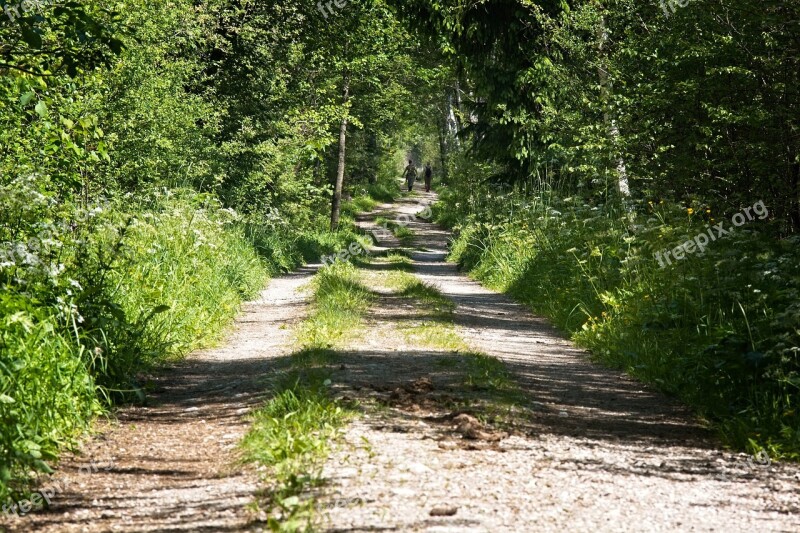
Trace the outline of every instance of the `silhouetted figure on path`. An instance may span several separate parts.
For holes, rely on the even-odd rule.
[[[410,193],[413,189],[414,184],[417,177],[417,169],[414,165],[413,161],[409,160],[409,165],[405,169],[404,173],[404,177],[407,183],[408,190]]]
[[[425,191],[429,193],[431,189],[432,175],[432,169],[430,161],[426,166],[424,172],[424,177]]]

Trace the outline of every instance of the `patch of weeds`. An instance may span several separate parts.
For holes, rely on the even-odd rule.
[[[459,366],[459,360],[455,357],[442,357],[438,358],[435,362],[436,365],[442,368],[455,368]]]
[[[353,416],[353,412],[329,397],[328,390],[330,383],[327,371],[323,369],[294,369],[281,377],[276,385],[274,397],[253,415],[253,425],[241,444],[246,462],[256,463],[265,468],[271,484],[265,497],[268,505],[268,526],[273,531],[307,531],[312,529],[315,512],[314,499],[302,496],[313,488],[323,484],[321,470],[330,450],[330,443],[336,439],[345,423]],[[330,353],[318,350],[301,352],[291,357],[292,365],[330,361]]]
[[[409,265],[411,265],[412,256],[415,251],[405,248],[393,248],[373,252],[370,256],[373,259],[384,259],[393,258],[392,261],[395,261],[400,258],[405,258],[409,260]],[[408,269],[409,272],[413,272],[413,267]]]
[[[406,329],[404,333],[409,342],[432,348],[449,351],[454,353],[467,352],[469,348],[457,332],[451,323],[433,322],[425,322],[417,326]]]
[[[358,268],[369,271],[383,271],[387,272],[392,271],[413,272],[414,268],[411,260],[402,254],[395,254],[387,255],[384,251],[367,255],[356,256],[351,259],[351,263]]]
[[[391,227],[390,229],[393,233],[400,241],[403,246],[409,247],[413,245],[415,234],[412,230],[405,226],[397,225],[397,227]]]
[[[345,209],[349,212],[353,214],[365,213],[373,211],[380,202],[369,196],[360,196],[355,198],[347,204]]]
[[[396,292],[398,296],[416,301],[420,303],[428,309],[433,311],[435,315],[443,315],[443,318],[450,318],[455,309],[455,304],[435,287],[422,282],[415,276],[407,272],[401,271],[390,272],[386,277],[385,282],[388,287]],[[411,263],[408,259],[401,256],[396,256],[389,259],[400,265],[407,261],[410,266]]]
[[[382,256],[377,256],[372,259],[373,264],[383,265],[384,264],[390,267],[391,270],[395,270],[403,272],[412,273],[414,272],[413,262],[408,255],[395,251],[391,251],[389,254]]]
[[[440,291],[434,287],[416,280],[415,282],[407,284],[406,286],[399,294],[403,297],[417,300],[437,313],[451,316],[455,309],[455,305],[452,300],[442,295]]]
[[[322,269],[313,280],[314,296],[312,313],[299,329],[298,340],[304,346],[329,348],[353,336],[358,329],[364,312],[372,302],[373,295],[358,279],[358,270],[350,263],[337,263]]]
[[[338,263],[321,269],[311,284],[314,291],[312,312],[298,329],[298,340],[304,348],[277,363],[284,370],[274,384],[272,399],[254,414],[253,425],[241,444],[245,460],[264,467],[269,486],[262,496],[268,507],[268,526],[273,531],[313,531],[315,515],[315,501],[311,493],[324,482],[321,470],[331,446],[348,420],[355,416],[355,411],[330,397],[330,367],[338,363],[338,355],[331,347],[352,335],[357,329],[373,297],[372,293],[359,282],[357,268],[347,263]]]
[[[397,183],[391,182],[387,183],[383,182],[371,184],[366,188],[369,196],[381,202],[388,203],[392,203],[399,194],[400,190]]]
[[[296,368],[308,369],[329,367],[337,363],[338,359],[338,353],[330,349],[311,347],[313,348],[305,348],[295,353],[291,356],[292,366]]]
[[[467,362],[467,375],[466,382],[471,388],[479,390],[502,391],[511,391],[517,388],[512,375],[503,362],[495,358],[479,352],[467,352],[459,355]]]

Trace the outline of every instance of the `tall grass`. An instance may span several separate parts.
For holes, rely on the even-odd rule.
[[[25,490],[36,472],[47,473],[60,452],[88,427],[92,417],[118,401],[139,401],[145,397],[145,373],[168,360],[177,360],[196,348],[218,343],[243,301],[256,295],[265,285],[268,275],[291,268],[318,252],[331,251],[355,234],[350,230],[335,234],[316,232],[274,233],[255,230],[231,210],[223,209],[213,197],[188,191],[163,191],[87,207],[56,203],[55,195],[43,194],[37,179],[9,184],[9,195],[0,190],[0,202],[5,206],[0,217],[0,240],[6,253],[0,259],[0,396],[0,503]],[[46,223],[48,211],[56,211],[69,224]]]
[[[32,471],[51,472],[49,463],[56,459],[60,448],[70,444],[73,438],[85,430],[92,416],[101,412],[101,406],[95,394],[95,385],[86,360],[91,357],[60,324],[55,311],[35,306],[16,295],[4,294],[0,296],[0,424],[0,503],[4,503],[14,490],[24,488],[31,479]]]
[[[800,418],[797,413],[800,382],[800,305],[800,259],[796,238],[778,240],[764,222],[757,222],[711,244],[706,251],[662,269],[653,254],[674,247],[704,231],[706,225],[729,219],[730,215],[714,213],[705,205],[688,210],[659,204],[639,205],[635,216],[611,206],[585,204],[583,200],[486,193],[478,202],[451,191],[438,211],[440,219],[455,227],[458,235],[452,247],[452,258],[489,286],[507,292],[549,318],[602,361],[622,369],[685,400],[715,424],[729,444],[754,451],[764,447],[777,456],[800,457]]]
[[[336,362],[336,352],[330,350],[356,334],[363,315],[372,300],[372,294],[358,282],[358,272],[351,264],[338,263],[321,269],[313,281],[314,298],[312,312],[298,329],[298,341],[303,348],[283,361],[288,367],[274,385],[272,398],[255,413],[252,427],[242,444],[246,460],[266,467],[269,489],[262,504],[269,504],[268,521],[272,531],[304,531],[313,529],[315,503],[307,490],[322,485],[321,467],[339,430],[353,413],[344,406],[329,397],[328,391],[330,372],[328,368]]]

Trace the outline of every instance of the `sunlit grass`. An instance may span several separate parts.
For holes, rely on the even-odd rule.
[[[387,228],[400,242],[404,246],[412,246],[415,237],[415,233],[405,225],[399,223],[382,216],[380,216],[375,219],[375,223],[380,226]]]
[[[753,453],[765,448],[775,456],[800,457],[800,406],[792,376],[797,374],[797,252],[796,244],[762,238],[755,229],[746,228],[714,242],[704,252],[662,269],[654,255],[701,232],[709,221],[698,216],[687,218],[686,211],[675,206],[640,206],[635,221],[612,206],[591,207],[582,199],[504,197],[501,201],[487,198],[479,211],[468,215],[453,208],[460,201],[455,196],[436,208],[439,221],[460,225],[458,237],[453,243],[451,258],[488,286],[508,293],[548,318],[605,364],[618,368],[683,400],[714,424],[728,443]],[[495,221],[491,226],[474,222],[488,217]]]
[[[331,347],[341,346],[359,333],[359,325],[374,296],[360,281],[358,269],[347,263],[339,263],[321,269],[312,282],[313,297],[311,315],[298,327],[297,340],[303,348],[286,359],[287,367],[273,385],[273,398],[255,414],[252,428],[242,443],[246,460],[262,465],[268,486],[258,506],[268,505],[269,527],[275,531],[305,531],[313,529],[316,514],[315,501],[308,491],[324,483],[320,470],[343,426],[355,413],[329,396],[331,366],[337,363],[338,355]]]
[[[448,353],[436,362],[440,366],[460,369],[464,374],[463,383],[468,389],[489,392],[493,402],[507,405],[519,405],[525,401],[521,391],[503,362],[486,354],[473,350],[460,335],[454,323],[455,303],[435,287],[424,283],[410,273],[399,271],[391,271],[383,274],[383,284],[393,290],[394,294],[413,303],[425,318],[421,323],[403,329],[403,334],[409,344],[437,349]],[[401,256],[387,259],[401,264],[407,259]]]
[[[321,468],[342,428],[353,413],[329,397],[327,389],[330,382],[326,370],[301,368],[304,361],[298,358],[293,361],[294,368],[276,384],[273,398],[253,415],[253,425],[241,444],[245,460],[260,465],[266,469],[266,479],[269,485],[262,501],[256,502],[258,507],[267,506],[268,526],[274,531],[306,531],[312,529],[315,515],[315,500],[306,495],[309,489],[322,485]],[[313,360],[320,361],[316,355]]]
[[[327,348],[339,345],[357,335],[363,313],[369,306],[373,296],[368,289],[361,284],[357,268],[348,263],[337,263],[322,269],[313,280],[314,295],[312,312],[299,328],[298,339],[300,344],[309,347],[320,347]]]

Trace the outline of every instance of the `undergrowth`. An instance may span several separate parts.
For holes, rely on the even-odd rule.
[[[697,205],[687,210],[656,203],[640,205],[631,213],[611,205],[591,205],[576,197],[561,200],[553,196],[449,190],[436,210],[438,220],[456,230],[450,257],[488,286],[508,293],[548,318],[599,359],[683,399],[716,425],[728,443],[753,453],[766,448],[773,456],[800,458],[800,417],[798,410],[800,323],[800,261],[796,237],[783,240],[764,237],[768,222],[756,220],[683,260],[662,268],[655,254],[671,249],[724,220],[731,227],[731,213],[714,213],[709,206]]]
[[[351,229],[337,233],[285,231],[278,226],[256,230],[234,211],[222,208],[214,196],[186,191],[154,191],[85,207],[64,202],[39,176],[11,181],[0,189],[0,373],[0,503],[23,494],[39,475],[49,473],[61,450],[69,447],[88,429],[92,418],[118,402],[145,401],[148,372],[167,361],[179,359],[194,349],[218,343],[244,300],[257,296],[270,274],[285,271],[324,252],[330,253],[355,235]]]
[[[353,414],[345,407],[330,399],[327,391],[329,383],[326,370],[303,367],[296,365],[275,384],[274,397],[255,413],[252,427],[243,441],[242,446],[247,461],[256,463],[266,468],[268,472],[269,487],[263,501],[257,504],[269,506],[268,525],[272,531],[305,531],[312,529],[315,513],[314,499],[304,495],[308,490],[322,485],[321,467],[330,450],[330,445],[338,436],[341,428]]]

